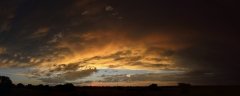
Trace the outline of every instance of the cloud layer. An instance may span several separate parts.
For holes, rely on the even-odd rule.
[[[216,81],[222,80],[224,84],[239,84],[239,78],[234,74],[238,73],[239,65],[238,57],[239,49],[237,32],[239,30],[237,26],[238,15],[236,13],[238,8],[233,0],[205,1],[207,0],[197,1],[187,0],[181,1],[177,0],[169,1],[163,1],[155,0],[151,1],[143,0],[105,0],[101,1],[93,0],[51,0],[47,1],[37,0],[7,0],[9,1],[4,0],[0,2],[0,68],[28,68],[32,71],[27,73],[28,77],[50,83],[53,82],[60,83],[82,79],[91,76],[100,69],[117,69],[154,71],[158,70],[183,71],[187,73],[176,76],[170,75],[162,77],[164,78],[172,78],[176,81],[185,81],[210,84]],[[153,74],[144,74],[135,76],[140,81],[148,75],[153,77],[150,81],[159,81],[162,76]],[[108,78],[119,78],[116,80],[122,80],[117,75]],[[131,80],[136,81],[134,75]],[[122,82],[126,81],[125,78]]]

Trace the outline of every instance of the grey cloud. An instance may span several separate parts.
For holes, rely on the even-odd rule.
[[[95,68],[91,69],[83,70],[82,71],[68,72],[64,73],[63,75],[66,81],[67,80],[75,80],[83,78],[89,76],[95,72],[97,72],[97,69]]]
[[[31,71],[31,75],[33,75],[29,78],[35,78],[42,81],[42,82],[49,83],[64,83],[69,81],[73,81],[79,79],[83,79],[81,78],[87,77],[96,72],[97,72],[97,69],[94,67],[88,66],[83,64],[79,62],[75,62],[77,63],[61,64],[54,64],[51,66],[46,70],[41,71],[39,70],[35,70]]]
[[[79,79],[83,79],[81,78],[87,77],[94,73],[95,72],[97,72],[97,69],[95,68],[91,68],[93,69],[87,69],[80,71],[74,71],[70,70],[72,71],[69,70],[64,73],[60,74],[59,74],[56,76],[47,75],[49,74],[47,73],[44,77],[43,79],[42,76],[38,77],[36,77],[37,75],[35,74],[35,77],[32,78],[37,78],[37,79],[42,81],[42,82],[53,84],[63,83],[76,80]],[[39,74],[41,73],[36,73]]]
[[[44,62],[49,62],[54,61],[61,58],[65,58],[64,55],[69,54],[70,54],[70,51],[67,49],[63,49],[47,48],[41,48],[37,51],[38,50],[29,50],[26,52],[22,50],[17,52],[7,49],[5,50],[7,51],[2,54],[0,54],[0,62],[6,60],[6,59],[10,61],[14,61],[17,63],[13,64],[7,64],[10,62],[5,62],[5,64],[9,67],[24,67],[35,66],[40,64]]]
[[[53,64],[54,68],[49,70],[51,72],[64,71],[70,71],[68,70],[73,71],[74,71],[78,69],[79,67],[80,69],[80,64],[78,63],[71,63],[69,64],[60,64],[54,65]]]
[[[107,11],[113,11],[115,9],[111,6],[106,6],[105,9]]]
[[[232,84],[239,84],[239,78],[235,75],[233,74],[239,73],[238,70],[240,68],[238,59],[237,59],[239,52],[239,45],[238,45],[234,43],[237,39],[238,37],[234,36],[237,35],[234,33],[230,34],[226,34],[223,32],[219,32],[218,34],[214,34],[214,33],[202,36],[194,45],[188,48],[181,50],[179,50],[176,54],[177,58],[176,56],[177,65],[180,66],[191,69],[190,73],[195,75],[186,74],[186,78],[190,80],[201,82],[205,82],[215,84],[227,84],[225,85]],[[212,74],[210,75],[206,75],[206,73]],[[206,76],[212,76],[211,78]]]

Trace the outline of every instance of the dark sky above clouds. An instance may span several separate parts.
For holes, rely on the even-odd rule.
[[[221,84],[225,85],[238,84],[240,79],[238,75],[240,66],[238,58],[240,48],[238,35],[239,29],[239,14],[236,0],[135,0],[0,0],[0,75],[7,75],[14,79],[15,84],[19,82],[37,84],[41,83],[52,84],[56,84],[70,82],[75,84],[96,86],[99,85],[107,85],[114,86],[118,82],[123,85],[145,85],[153,82],[162,85],[173,85],[179,82],[188,82],[194,84]]]

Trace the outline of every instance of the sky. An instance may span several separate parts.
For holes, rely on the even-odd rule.
[[[68,83],[72,83],[79,86],[147,86],[154,83],[164,86],[175,85],[180,82],[189,83],[195,85],[240,85],[239,71],[240,67],[239,56],[239,21],[238,6],[235,0],[0,0],[0,75],[9,76],[15,84],[19,83],[28,84],[47,84],[52,85]]]

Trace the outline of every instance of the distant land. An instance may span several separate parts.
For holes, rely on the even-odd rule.
[[[62,85],[51,86],[47,85],[42,85],[42,84],[35,86],[36,85],[27,84],[29,85],[24,85],[20,83],[16,85],[12,83],[11,79],[8,77],[4,76],[0,76],[0,96],[240,96],[239,89],[240,91],[240,86],[193,86],[189,84],[183,83],[179,83],[178,86],[159,86],[156,84],[152,84],[148,86],[142,87],[136,87],[132,86],[126,87],[117,86],[113,87],[93,86],[75,86],[71,83],[67,83]]]

